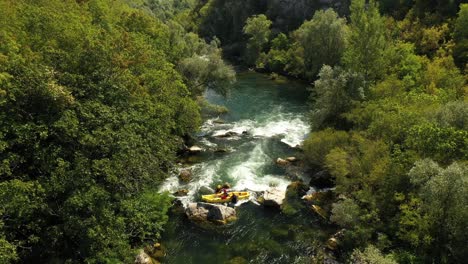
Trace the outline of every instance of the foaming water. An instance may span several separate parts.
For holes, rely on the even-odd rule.
[[[162,239],[168,249],[167,263],[208,263],[217,262],[224,263],[236,256],[241,256],[253,263],[290,263],[297,257],[294,251],[307,252],[304,246],[286,238],[271,237],[270,231],[275,225],[288,230],[290,223],[303,224],[309,228],[313,225],[302,217],[290,219],[281,214],[261,209],[255,201],[255,195],[272,187],[285,190],[291,180],[286,177],[285,169],[274,164],[277,158],[297,155],[295,147],[301,144],[309,131],[306,100],[308,96],[304,85],[290,82],[279,84],[267,79],[264,75],[250,73],[238,75],[238,83],[230,96],[225,98],[209,90],[205,97],[209,102],[225,106],[229,109],[229,113],[205,121],[200,129],[196,144],[206,150],[199,155],[203,162],[193,165],[186,165],[183,169],[189,169],[193,172],[190,182],[186,183],[179,181],[177,172],[165,181],[159,191],[175,192],[181,189],[188,189],[188,195],[179,198],[184,204],[200,200],[199,189],[205,187],[213,187],[224,182],[229,182],[234,190],[251,190],[252,201],[246,203],[237,210],[238,219],[234,224],[220,229],[210,230],[202,230],[191,224],[184,218],[170,220]],[[313,239],[316,230],[307,235],[307,239]],[[222,154],[215,151],[223,148]],[[251,244],[246,249],[246,242]]]

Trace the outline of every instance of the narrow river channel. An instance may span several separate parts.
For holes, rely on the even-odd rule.
[[[207,150],[220,149],[227,150],[226,154],[209,151],[201,153],[199,162],[190,165],[193,172],[193,179],[187,185],[179,181],[177,175],[172,176],[163,184],[161,191],[173,192],[183,188],[189,190],[188,196],[179,198],[185,203],[199,200],[198,190],[204,186],[215,187],[218,183],[229,182],[234,190],[249,190],[255,192],[264,191],[273,186],[285,189],[292,179],[286,176],[285,170],[274,163],[277,158],[297,155],[297,150],[293,148],[302,142],[309,131],[307,116],[308,107],[307,103],[308,93],[304,84],[288,81],[279,82],[270,80],[266,75],[248,72],[239,74],[237,83],[229,97],[225,98],[211,91],[206,94],[206,98],[209,102],[225,106],[229,109],[228,113],[205,121],[197,138],[197,145]],[[191,223],[181,215],[172,215],[166,228],[162,241],[167,251],[166,263],[301,263],[325,237],[318,225],[318,219],[310,212],[302,212],[292,215],[286,215],[278,211],[264,208],[251,201],[238,206],[238,220],[228,226],[215,228],[208,230],[202,229]],[[224,138],[216,137],[229,131],[239,134]]]

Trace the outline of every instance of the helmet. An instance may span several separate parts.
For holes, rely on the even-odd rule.
[[[217,188],[222,188],[222,186],[220,185],[218,185]]]

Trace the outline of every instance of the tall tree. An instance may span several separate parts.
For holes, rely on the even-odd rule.
[[[350,17],[351,21],[350,26],[350,30],[349,45],[343,56],[343,61],[346,68],[350,70],[364,75],[365,87],[374,82],[382,76],[384,68],[383,53],[386,45],[385,40],[385,29],[384,20],[379,13],[378,5],[375,0],[371,0],[366,4],[366,0],[353,0],[350,7]]]
[[[322,66],[327,65],[333,66],[338,64],[341,59],[342,55],[346,48],[346,45],[348,30],[345,19],[339,18],[337,13],[332,9],[328,9],[324,11],[322,10],[315,12],[312,20],[304,22],[301,26],[294,34],[303,51],[303,56],[306,75],[309,79],[314,79]]]
[[[256,61],[266,44],[268,43],[271,32],[270,27],[272,23],[264,14],[260,14],[248,18],[243,29],[244,34],[249,35],[249,40],[247,46],[246,56],[246,60],[250,65],[254,65]]]

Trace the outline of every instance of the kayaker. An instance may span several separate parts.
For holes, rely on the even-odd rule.
[[[222,188],[222,192],[221,199],[227,199],[228,195],[227,190],[226,188]]]
[[[232,204],[234,205],[238,202],[238,198],[237,195],[233,193],[231,200]]]

